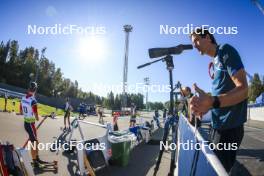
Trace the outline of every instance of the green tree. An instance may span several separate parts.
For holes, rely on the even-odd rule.
[[[155,109],[162,110],[164,109],[164,106],[162,102],[149,102],[149,106],[151,110],[157,110]]]
[[[255,101],[258,96],[263,92],[263,85],[260,79],[259,74],[255,73],[251,82],[249,89],[249,100],[251,101]]]
[[[170,107],[170,101],[166,101],[164,104],[164,107],[167,109],[171,108]]]
[[[6,82],[6,77],[7,73],[6,73],[8,70],[9,69],[5,67],[8,65],[6,65],[8,57],[9,50],[10,46],[10,39],[5,45],[3,41],[2,41],[0,45],[0,79],[1,79],[0,81],[2,82]]]
[[[104,106],[108,109],[113,109],[114,107],[114,102],[115,100],[113,92],[111,91],[112,92],[108,93],[107,97],[104,101]]]
[[[72,82],[70,79],[63,77],[63,73],[62,73],[60,68],[56,68],[55,64],[51,61],[45,56],[45,52],[47,48],[44,47],[41,51],[41,56],[39,50],[31,46],[19,50],[19,46],[18,41],[14,40],[10,40],[5,43],[3,40],[0,44],[0,81],[5,83],[23,88],[27,88],[30,81],[35,80],[37,74],[37,81],[39,86],[38,93],[48,96],[54,96],[67,97],[78,98],[84,101],[84,100],[90,103],[94,103],[101,104],[105,101],[105,98],[94,94],[91,92],[85,92],[80,89],[77,81]],[[108,103],[114,106],[115,100],[112,92]],[[31,76],[33,72],[33,76],[29,77]]]
[[[117,94],[115,97],[114,104],[114,109],[116,110],[120,110],[121,108],[121,102],[120,95]]]

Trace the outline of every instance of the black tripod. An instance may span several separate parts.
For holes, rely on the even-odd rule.
[[[162,141],[164,145],[162,145],[162,148],[159,153],[158,159],[156,163],[156,166],[154,170],[154,176],[157,174],[163,153],[165,149],[165,147],[164,146],[167,140],[169,134],[170,128],[172,131],[172,143],[176,144],[177,137],[177,133],[178,115],[174,107],[174,93],[173,93],[175,89],[173,87],[173,80],[172,71],[174,68],[173,57],[170,55],[168,55],[163,58],[145,64],[137,67],[139,69],[152,64],[156,62],[161,61],[166,62],[167,70],[169,71],[169,75],[170,87],[171,88],[170,93],[170,101],[169,116],[166,121],[165,123],[164,130],[163,139]],[[171,176],[174,174],[174,170],[176,166],[175,162],[176,150],[172,150],[171,155],[170,171],[169,171],[168,175]]]

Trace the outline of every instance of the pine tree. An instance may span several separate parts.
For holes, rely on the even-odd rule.
[[[249,100],[251,101],[255,101],[258,96],[263,92],[263,85],[261,81],[258,73],[255,73],[251,82],[251,84],[249,90]]]

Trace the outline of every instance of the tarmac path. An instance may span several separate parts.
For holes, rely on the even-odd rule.
[[[264,122],[250,121],[246,125],[244,138],[237,156],[237,162],[231,175],[240,175],[244,176],[251,175],[264,175]],[[132,150],[128,166],[124,167],[110,166],[107,171],[98,172],[98,175],[121,176],[136,176],[152,175],[159,152],[159,145],[150,145],[142,143]],[[21,147],[27,138],[27,135],[23,126],[23,117],[10,113],[0,112],[0,140],[3,142],[8,141],[17,147]],[[54,174],[53,172],[38,172],[37,175],[61,175],[65,176],[70,175],[76,175],[78,167],[77,166],[76,153],[71,154],[61,151],[58,153],[44,150],[40,152],[40,157],[44,160],[50,161],[54,160],[58,160],[59,166],[58,174]],[[41,127],[38,132],[38,137],[41,142],[46,143],[55,141],[60,136],[61,139],[67,139],[68,134],[63,134],[62,128],[63,126],[63,118],[58,118],[54,119],[48,118]],[[105,129],[99,127],[81,124],[81,127],[83,131],[85,138],[88,139],[99,137],[104,135],[106,131]],[[156,174],[162,176],[167,175],[169,169],[170,159],[170,152],[166,151],[163,156],[158,174]],[[118,123],[121,129],[127,129],[129,118],[119,119]],[[162,137],[163,129],[161,129],[156,131],[155,137],[158,141]],[[97,123],[98,119],[96,116],[90,116],[85,119]],[[80,139],[80,136],[76,130],[73,136],[73,139]],[[105,117],[105,121],[112,122],[112,117]]]

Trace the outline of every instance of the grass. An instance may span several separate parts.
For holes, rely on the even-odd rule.
[[[46,105],[38,103],[38,111],[39,115],[43,116],[45,115],[49,115],[53,112],[55,112],[57,116],[61,116],[64,115],[64,111],[61,109],[57,109],[57,111],[56,112],[56,108]],[[18,113],[20,112],[19,108],[20,104],[20,99],[8,99],[7,104],[7,111],[13,111],[14,109],[14,112]],[[4,98],[0,98],[0,110],[4,110],[5,101]],[[15,105],[13,105],[13,102],[15,102]]]

